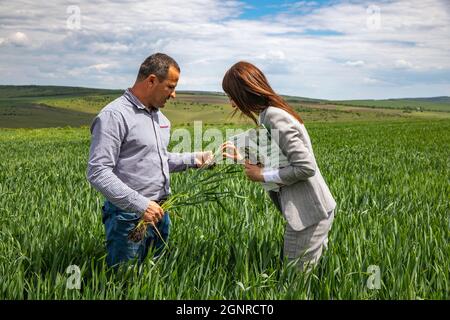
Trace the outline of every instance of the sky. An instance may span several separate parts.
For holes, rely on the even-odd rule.
[[[140,64],[152,53],[163,52],[173,57],[182,68],[177,90],[221,91],[222,77],[230,66],[241,60],[249,61],[259,67],[266,75],[272,87],[281,94],[327,99],[376,99],[412,97],[450,96],[450,0],[390,0],[374,1],[352,0],[279,1],[263,0],[234,1],[212,0],[160,0],[67,1],[57,0],[41,3],[31,0],[0,1],[0,84],[15,84],[60,85],[120,89],[128,88],[134,83]]]

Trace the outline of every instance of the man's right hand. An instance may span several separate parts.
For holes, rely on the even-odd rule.
[[[164,216],[164,212],[162,208],[154,201],[150,201],[149,205],[143,215],[143,220],[147,222],[149,222],[155,224]]]

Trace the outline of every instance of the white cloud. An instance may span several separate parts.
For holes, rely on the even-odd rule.
[[[401,69],[409,69],[413,68],[413,66],[411,62],[401,59],[395,61],[395,67]]]
[[[30,41],[28,37],[25,33],[20,32],[16,32],[14,33],[8,37],[8,43],[10,43],[16,46],[26,46],[30,44]]]
[[[380,29],[368,30],[367,25],[369,1],[336,2],[326,7],[310,1],[296,4],[299,10],[281,14],[274,12],[272,17],[258,20],[244,20],[238,18],[245,5],[237,1],[202,0],[186,1],[133,1],[92,3],[85,0],[77,1],[81,15],[80,30],[67,30],[67,2],[60,0],[48,4],[19,0],[2,4],[0,39],[0,66],[9,76],[0,80],[17,83],[27,82],[78,85],[100,87],[125,88],[133,82],[140,63],[151,53],[161,51],[172,55],[180,64],[182,70],[179,89],[221,90],[221,80],[225,71],[236,61],[247,60],[256,64],[266,73],[273,87],[281,93],[335,99],[353,98],[362,94],[369,98],[383,97],[387,94],[398,96],[444,94],[450,95],[444,84],[448,77],[442,76],[447,70],[450,75],[450,16],[447,0],[395,0],[378,3],[380,10]],[[14,46],[9,38],[19,31],[26,37],[16,36]],[[395,74],[395,82],[385,81]],[[407,74],[410,70],[418,71],[413,75]]]
[[[88,69],[95,69],[97,71],[101,72],[111,67],[111,65],[107,63],[99,63],[101,64],[97,64],[89,66]]]
[[[379,80],[372,78],[366,77],[363,79],[363,83],[370,85],[380,84],[383,82]]]
[[[267,52],[257,56],[257,58],[264,60],[269,60],[273,61],[280,60],[284,60],[286,57],[284,52],[280,50],[271,50]]]
[[[356,60],[358,61],[346,61],[345,64],[347,66],[356,67],[360,67],[365,65],[365,62],[361,60]]]

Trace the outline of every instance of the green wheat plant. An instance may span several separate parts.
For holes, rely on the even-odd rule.
[[[323,253],[318,266],[307,275],[300,273],[280,259],[284,239],[285,221],[260,184],[248,181],[240,166],[225,167],[219,162],[208,171],[191,170],[171,175],[172,197],[185,193],[187,186],[197,187],[201,179],[225,169],[241,171],[230,175],[213,190],[204,188],[206,192],[231,192],[228,196],[200,205],[177,206],[184,202],[196,202],[186,197],[176,200],[170,236],[170,253],[157,260],[150,259],[122,274],[112,273],[105,260],[105,227],[102,221],[103,196],[90,186],[86,176],[90,137],[89,128],[15,129],[0,129],[0,202],[0,299],[55,300],[151,300],[208,299],[228,300],[331,299],[336,300],[365,299],[450,299],[449,195],[450,191],[450,120],[412,120],[408,118],[401,120],[382,117],[373,122],[371,117],[367,121],[306,123],[320,170],[338,204],[327,248]],[[80,266],[81,290],[67,289],[67,268],[72,265]],[[379,266],[380,288],[369,288],[372,266]],[[237,128],[233,125],[222,125],[223,131]],[[183,126],[188,130],[193,133],[193,126]],[[223,179],[219,174],[209,180]]]
[[[232,178],[240,170],[228,165],[223,165],[217,170],[215,164],[220,152],[219,148],[210,160],[197,169],[192,180],[188,183],[176,194],[170,196],[161,206],[164,212],[169,211],[174,211],[175,215],[178,209],[189,206],[198,206],[210,202],[216,202],[221,205],[220,199],[226,197],[242,197],[234,192],[228,191],[218,191],[219,184],[228,179]],[[147,232],[147,228],[151,225],[159,238],[167,245],[164,241],[158,229],[154,223],[141,219],[128,235],[128,239],[134,242],[139,242],[143,240]]]

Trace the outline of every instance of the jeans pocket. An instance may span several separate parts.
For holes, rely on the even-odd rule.
[[[107,211],[107,208],[106,203],[101,207],[102,213],[102,220],[103,224],[105,224],[107,220],[110,216],[111,215],[109,211],[108,209]]]
[[[116,223],[115,224],[115,231],[118,237],[127,237],[129,234],[136,226],[140,220],[140,216],[137,213],[123,212],[120,211],[115,213],[115,215],[114,219]]]
[[[120,212],[116,212],[117,221],[125,223],[136,223],[142,218],[136,213],[118,211]]]
[[[103,205],[102,208],[102,220],[104,224],[105,224],[108,219],[115,215],[115,214],[118,210],[118,208],[112,204],[109,200],[105,200]]]

